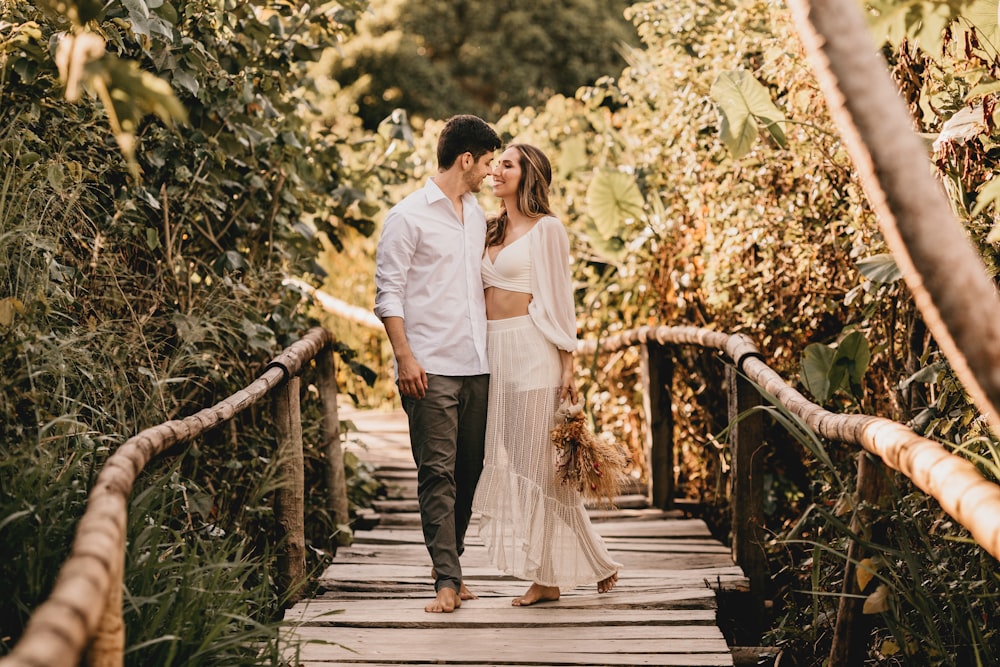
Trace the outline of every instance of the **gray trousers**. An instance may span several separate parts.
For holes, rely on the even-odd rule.
[[[428,387],[424,399],[402,398],[402,405],[408,417],[411,446],[418,473],[418,496],[424,540],[437,574],[435,591],[447,586],[459,592],[463,579],[459,557],[463,554],[465,536],[472,514],[472,501],[483,466],[489,375],[454,377],[428,374]]]

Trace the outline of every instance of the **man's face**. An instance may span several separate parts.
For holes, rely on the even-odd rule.
[[[488,175],[492,173],[492,163],[494,159],[494,152],[487,152],[474,162],[472,166],[466,173],[466,182],[471,192],[476,193],[480,192],[483,181]]]

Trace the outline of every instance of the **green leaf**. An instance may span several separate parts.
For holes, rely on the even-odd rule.
[[[352,371],[365,382],[367,386],[372,387],[379,376],[374,370],[362,363],[351,360],[348,360],[348,364]]]
[[[902,275],[892,255],[887,253],[883,253],[862,259],[856,262],[859,272],[865,277],[876,283],[887,284],[894,283],[901,279]]]
[[[127,9],[129,16],[129,20],[132,26],[132,30],[135,34],[150,37],[150,29],[149,20],[150,16],[149,9],[143,0],[122,0],[122,5]]]
[[[852,389],[859,385],[861,380],[868,368],[871,357],[869,344],[863,334],[858,331],[853,331],[845,336],[838,344],[834,363],[844,368],[852,385]]]
[[[980,42],[996,45],[1000,39],[1000,25],[998,25],[998,0],[974,0],[970,2],[965,2],[960,11],[961,20],[954,22],[954,38],[964,41],[965,33],[969,31],[970,25],[975,28]]]
[[[57,163],[50,163],[46,170],[46,178],[50,186],[57,192],[62,191],[65,178],[64,170],[61,164]]]
[[[411,148],[414,144],[414,134],[408,118],[407,112],[403,109],[395,109],[392,113],[381,122],[378,127],[378,133],[389,141],[399,140],[403,141]]]
[[[241,322],[242,329],[247,344],[252,348],[263,351],[272,351],[277,343],[273,331],[269,328],[261,324],[255,323],[244,317]]]
[[[6,297],[0,300],[0,326],[7,328],[10,327],[14,320],[15,314],[23,314],[25,310],[24,305],[20,300],[14,297]]]
[[[846,335],[835,345],[812,344],[806,347],[801,366],[801,376],[804,385],[820,404],[825,403],[839,390],[849,391],[855,398],[861,393],[861,381],[869,366],[871,357],[869,344],[861,332],[853,331]]]
[[[800,375],[804,386],[819,404],[825,403],[832,396],[833,390],[830,385],[830,373],[836,353],[831,347],[820,343],[814,343],[806,346],[801,364]]]
[[[767,89],[748,72],[743,70],[722,72],[717,78],[711,89],[711,96],[720,114],[721,136],[734,158],[740,158],[750,151],[761,129],[767,130],[778,145],[782,147],[786,146],[786,138],[781,125],[785,120],[783,114],[774,104]]]
[[[145,230],[145,238],[147,247],[151,250],[156,250],[160,246],[160,242],[156,228],[148,227]]]
[[[174,84],[190,92],[193,96],[197,96],[200,89],[200,85],[196,77],[188,70],[178,69],[173,72],[172,80]]]
[[[932,384],[936,382],[941,372],[946,371],[946,364],[939,362],[935,362],[918,370],[910,376],[899,383],[900,389],[905,389],[914,383],[928,384]]]
[[[623,172],[607,170],[599,172],[594,176],[587,190],[588,213],[593,220],[600,235],[605,241],[617,236],[622,236],[622,231],[628,221],[641,219],[643,213],[644,199],[633,177]]]

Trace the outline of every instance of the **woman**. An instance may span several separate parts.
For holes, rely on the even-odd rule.
[[[485,254],[482,265],[487,317],[487,350],[490,372],[485,465],[473,503],[473,510],[481,513],[479,532],[496,566],[505,573],[534,582],[525,594],[513,600],[514,607],[559,599],[561,589],[597,581],[601,594],[615,587],[618,567],[590,523],[582,497],[575,486],[561,484],[556,477],[556,451],[550,436],[560,401],[576,402],[573,353],[577,345],[573,293],[570,279],[568,239],[561,222],[551,214],[548,198],[552,167],[544,154],[532,145],[514,144],[505,149],[493,171],[493,192],[502,202],[500,213],[488,222]]]

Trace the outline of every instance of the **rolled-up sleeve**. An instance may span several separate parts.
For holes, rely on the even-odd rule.
[[[413,230],[403,215],[390,213],[384,221],[382,234],[377,245],[376,270],[375,274],[376,292],[374,312],[382,321],[387,317],[404,317],[404,300],[408,274],[416,247]]]
[[[544,217],[537,223],[537,236],[531,246],[532,280],[532,300],[529,305],[529,314],[537,328],[559,349],[572,352],[577,348],[575,305],[569,263],[569,244],[566,232],[561,222],[553,217]]]

